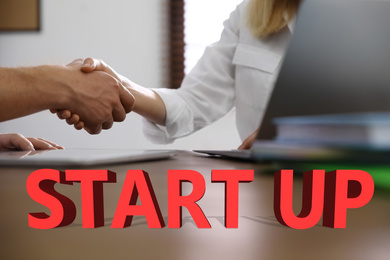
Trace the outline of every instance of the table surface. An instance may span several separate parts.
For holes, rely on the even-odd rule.
[[[29,212],[49,211],[44,206],[37,203],[30,198],[26,190],[26,181],[30,173],[41,168],[35,167],[0,167],[0,206],[2,210],[0,216],[0,259],[184,259],[390,259],[390,196],[388,192],[376,191],[371,201],[362,208],[348,210],[346,229],[335,229],[323,227],[320,222],[312,228],[304,230],[295,230],[279,224],[274,215],[273,206],[273,172],[279,170],[271,165],[218,159],[196,154],[191,152],[181,151],[174,159],[95,167],[95,169],[107,169],[117,173],[117,183],[104,183],[104,200],[105,226],[93,229],[82,229],[80,184],[66,185],[56,184],[56,190],[73,200],[77,209],[76,220],[69,226],[46,230],[33,229],[28,226],[27,216]],[[179,229],[171,229],[167,227],[160,229],[149,229],[144,216],[135,216],[131,226],[121,229],[111,229],[111,224],[126,174],[128,169],[141,169],[148,172],[164,219],[167,225],[167,169],[188,169],[197,171],[203,175],[206,181],[206,193],[199,203],[211,225],[211,229],[198,229],[185,208],[183,211],[183,226]],[[224,227],[224,209],[225,189],[223,183],[211,183],[211,173],[212,169],[255,169],[254,182],[240,184],[239,197],[239,225],[237,229],[229,229]],[[298,177],[294,179],[294,210],[300,211],[302,179]],[[183,189],[191,191],[191,185],[184,184]]]

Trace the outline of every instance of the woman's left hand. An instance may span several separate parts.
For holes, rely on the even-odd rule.
[[[250,136],[246,138],[242,144],[238,147],[239,150],[250,149],[252,146],[258,134],[259,130],[259,129],[260,128],[256,129],[257,130],[253,132]]]

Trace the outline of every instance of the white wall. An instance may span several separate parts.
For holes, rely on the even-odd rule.
[[[231,12],[236,9],[236,6],[240,4],[243,0],[186,0],[185,9],[185,40],[186,44],[185,51],[185,70],[188,74],[202,55],[207,45],[214,42],[218,41],[221,35],[223,28],[223,22],[229,17]],[[199,19],[199,14],[201,14],[201,19]]]
[[[0,33],[0,66],[26,66],[44,64],[65,64],[77,58],[95,57],[103,59],[120,73],[144,86],[153,87],[164,87],[165,80],[164,75],[165,40],[166,0],[41,0],[41,30],[37,32],[14,32]],[[91,136],[83,131],[77,131],[48,112],[44,111],[27,117],[0,123],[0,132],[18,132],[28,136],[34,136],[46,138],[67,147],[153,148],[196,149],[206,149],[219,148],[224,149],[237,147],[240,142],[234,126],[234,120],[232,114],[214,125],[191,136],[177,141],[172,145],[164,146],[158,146],[150,143],[143,137],[141,118],[135,114],[130,114],[124,123],[116,123],[113,128],[96,136]]]

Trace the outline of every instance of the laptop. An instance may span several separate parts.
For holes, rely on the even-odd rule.
[[[144,150],[122,149],[66,149],[62,150],[48,150],[28,152],[24,151],[0,151],[0,166],[37,166],[41,167],[52,166],[82,167],[112,164],[129,163],[143,161],[158,160],[171,158],[175,156],[177,152],[173,150]]]
[[[295,159],[309,158],[314,156],[330,156],[341,158],[338,150],[319,147],[307,147],[291,144],[282,144],[272,141],[276,134],[276,129],[272,122],[275,118],[282,117],[367,112],[390,111],[390,5],[390,1],[369,0],[305,0],[302,4],[298,13],[295,29],[288,48],[277,80],[261,124],[259,133],[254,144],[250,150],[217,151],[203,150],[195,150],[199,152],[239,159],[253,159],[258,160],[270,158]]]

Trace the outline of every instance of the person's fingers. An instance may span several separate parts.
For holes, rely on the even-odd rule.
[[[80,58],[78,59],[77,59],[66,65],[68,67],[72,67],[81,66],[79,65],[83,64],[83,62],[84,60]]]
[[[95,59],[90,58],[86,58],[88,59],[85,59],[81,67],[81,70],[84,72],[88,72],[86,73],[94,71],[96,66],[95,67],[94,60]]]
[[[71,111],[67,110],[61,110],[61,115],[63,119],[69,119],[73,116],[72,115]]]
[[[112,117],[108,120],[106,121],[102,124],[102,129],[109,129],[113,126],[114,120]]]
[[[121,122],[125,120],[126,116],[126,112],[124,108],[121,104],[116,104],[113,109],[112,114],[113,121],[117,122]],[[107,129],[105,128],[104,128],[102,129]]]
[[[74,126],[76,130],[80,130],[84,128],[84,124],[85,125],[83,121],[79,121],[79,122],[74,125]]]
[[[54,147],[58,149],[65,149],[64,147],[57,144],[51,141],[41,138],[36,138],[39,140],[44,141],[48,143]]]
[[[99,59],[88,58],[86,59],[85,59],[81,67],[81,70],[85,72],[100,71],[109,72],[113,72],[113,70],[103,61]]]
[[[80,118],[78,114],[72,114],[71,119],[74,123],[75,124],[79,122],[80,120]]]
[[[100,127],[96,127],[92,128],[84,127],[84,128],[88,133],[92,135],[96,135],[100,133],[102,129],[101,126]]]
[[[19,134],[5,134],[0,138],[5,142],[1,142],[1,146],[0,148],[4,150],[12,150],[29,151],[33,151],[35,150],[33,144],[26,138],[23,135]]]
[[[14,141],[13,144],[18,150],[25,151],[33,151],[35,150],[34,145],[25,138],[21,139],[19,139]]]
[[[247,139],[245,140],[244,141],[238,148],[238,150],[243,150],[248,149],[247,145],[248,147],[248,143]]]
[[[252,146],[257,136],[259,129],[256,130],[256,131],[252,133],[249,137],[245,139],[243,143],[238,147],[239,150],[250,149]]]
[[[50,112],[54,114],[55,114],[60,110],[56,109],[50,109]]]
[[[78,123],[80,120],[80,118],[78,114],[72,114],[70,118],[66,119],[66,121],[69,125],[73,125]]]
[[[34,145],[35,150],[54,150],[58,149],[55,147],[58,145],[55,145],[48,141],[44,139],[39,138],[35,138],[29,137],[30,138],[26,138]]]
[[[71,118],[72,114],[69,110],[59,110],[57,113],[57,117],[62,120],[64,119],[68,119]]]
[[[102,60],[100,59],[86,58],[88,59],[85,59],[81,67],[81,70],[84,72],[101,71],[107,73],[115,78],[120,82],[121,82],[121,78],[119,74],[118,74],[108,65]]]
[[[64,147],[57,144],[51,141],[41,138],[35,138],[38,140],[42,142],[48,143],[49,144],[57,149],[65,149]]]
[[[87,131],[89,134],[94,135],[99,134],[102,130],[102,126],[101,124],[99,125],[94,124],[93,126],[88,126],[88,125],[84,127],[85,131]]]
[[[39,140],[36,138],[29,137],[28,139],[34,146],[35,150],[52,150],[55,148],[52,145],[46,142]]]

